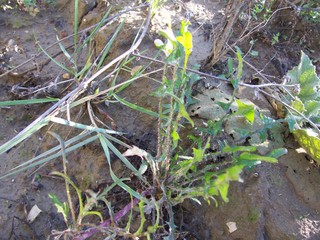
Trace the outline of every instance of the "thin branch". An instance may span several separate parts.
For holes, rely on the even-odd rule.
[[[270,83],[257,85],[253,85],[245,83],[239,83],[240,86],[248,87],[253,88],[275,87],[294,87],[298,86],[296,84],[288,85],[274,83]],[[231,83],[229,79],[227,79],[216,76],[206,73],[196,70],[188,68],[185,69],[189,72],[190,72],[206,77],[222,81],[229,83]],[[155,62],[174,67],[174,65],[172,64],[168,64],[163,61],[155,59],[142,55],[134,53],[132,55]],[[269,82],[271,81],[266,78],[266,77],[257,70],[254,66],[247,62],[248,61],[242,60],[251,67],[257,72],[266,80]],[[183,69],[183,67],[179,67],[179,69]],[[232,51],[235,53],[233,50]]]
[[[233,46],[238,45],[236,44],[240,41],[244,41],[243,40],[251,35],[255,32],[258,31],[266,26],[274,15],[278,12],[282,10],[289,9],[292,7],[282,7],[284,8],[280,8],[274,11],[267,20],[260,23],[251,29],[248,33],[244,35],[244,31],[241,35],[236,42],[231,45]]]

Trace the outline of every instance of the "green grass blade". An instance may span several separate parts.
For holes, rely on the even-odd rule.
[[[91,33],[86,39],[82,45],[81,45],[77,51],[81,51],[86,44],[88,44],[89,41],[93,38],[96,33],[105,22],[104,22],[107,17],[109,14],[112,8],[111,6],[103,17],[98,24]]]
[[[101,222],[103,222],[103,218],[101,213],[97,211],[87,211],[89,212],[85,212],[83,217],[87,216],[88,215],[95,215],[99,217]]]
[[[56,98],[43,98],[41,99],[34,99],[22,100],[4,101],[0,102],[0,106],[9,106],[22,105],[39,104],[41,103],[56,102],[60,100]]]
[[[89,69],[90,69],[90,68],[92,65],[90,61],[90,58],[88,58],[88,60],[86,64],[81,70],[81,71],[74,76],[77,78],[81,77],[79,78],[81,79],[82,77],[81,76]]]
[[[61,42],[58,43],[58,44],[61,50],[68,60],[76,67],[76,64],[74,60],[65,48]],[[57,40],[59,41],[58,37]]]
[[[65,175],[64,173],[60,173],[60,172],[55,171],[50,174],[53,175],[54,175],[62,177],[64,179],[76,190],[79,202],[79,215],[83,212],[83,208],[84,208],[82,200],[81,191],[69,177],[70,176]]]
[[[40,48],[45,54],[48,58],[61,68],[66,71],[70,73],[70,74],[74,74],[75,73],[71,70],[67,68],[59,62],[57,61],[53,58],[51,56],[46,50],[42,48],[42,47],[38,42],[38,45]]]
[[[0,154],[1,154],[7,151],[33,134],[40,129],[45,126],[49,123],[49,118],[45,118],[34,125],[32,128],[28,129],[21,134],[21,136],[19,133],[19,136],[16,136],[7,142],[0,146]]]
[[[157,118],[159,117],[159,114],[148,109],[138,106],[123,99],[116,95],[113,95],[114,98],[124,105],[133,109],[149,115]]]
[[[49,161],[50,160],[61,156],[61,152],[55,153],[56,152],[61,149],[60,145],[58,145],[37,156],[25,162],[10,170],[11,171],[30,164],[41,159],[45,160],[45,162]],[[85,139],[87,140],[82,140],[83,138],[87,137],[92,132],[85,132],[87,133],[77,135],[77,136],[70,139],[65,142],[65,145],[68,146],[80,140],[83,141],[79,143],[65,149],[66,154],[67,153],[71,152],[84,145],[94,141],[98,138],[95,136]],[[50,156],[47,158],[45,157]]]
[[[141,174],[130,162],[127,158],[123,156],[115,146],[104,136],[103,137],[104,141],[110,150],[127,166],[135,175],[139,177],[142,181],[147,182],[143,176]]]
[[[60,152],[53,154],[48,157],[38,161],[34,162],[38,157],[32,159],[10,170],[9,172],[2,176],[0,176],[0,179],[4,179],[5,178],[16,174],[34,167],[38,166],[47,162],[51,160],[61,156],[63,154]],[[65,153],[68,153],[73,151],[89,143],[94,141],[98,138],[97,136],[93,136],[84,141],[81,142],[71,147],[65,149]]]
[[[110,173],[111,176],[114,182],[117,182],[119,186],[129,193],[131,195],[139,199],[141,199],[143,198],[139,193],[135,191],[131,188],[121,181],[119,181],[119,179],[113,172],[111,166],[111,162],[109,148],[110,144],[113,146],[102,134],[98,133],[99,138],[107,159],[109,165]],[[115,149],[111,149],[112,152]]]
[[[99,70],[102,65],[105,59],[105,58],[114,42],[114,41],[122,27],[124,23],[124,20],[123,20],[118,27],[112,37],[107,44],[105,48],[101,58],[98,64],[98,68]]]

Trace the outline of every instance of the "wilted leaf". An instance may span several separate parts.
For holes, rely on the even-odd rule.
[[[145,151],[141,149],[136,146],[133,146],[133,147],[129,149],[122,154],[124,157],[133,156],[138,156],[143,159],[145,159],[147,157],[148,153]]]
[[[37,205],[34,205],[31,209],[27,216],[27,219],[28,223],[32,223],[42,211]]]
[[[226,224],[228,228],[229,233],[232,233],[237,230],[237,227],[235,222],[227,222]]]

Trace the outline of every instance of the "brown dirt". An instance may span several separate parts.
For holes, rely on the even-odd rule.
[[[297,153],[297,145],[290,137],[285,140],[285,145],[289,150],[288,154],[280,159],[279,164],[263,164],[250,170],[246,170],[243,175],[244,183],[231,183],[228,203],[219,202],[219,208],[204,202],[200,205],[188,200],[176,208],[176,224],[181,232],[187,232],[186,239],[320,239],[320,181],[319,168],[311,163],[309,158],[303,153]],[[62,171],[61,160],[57,159],[37,169],[29,170],[0,181],[0,228],[2,232],[1,239],[44,239],[51,234],[52,230],[62,230],[66,229],[62,216],[58,213],[48,197],[48,193],[56,194],[63,202],[67,200],[63,181],[47,175],[53,170]],[[58,1],[58,8],[43,8],[35,18],[24,12],[16,10],[0,12],[1,49],[6,47],[12,38],[21,51],[8,53],[1,66],[2,73],[9,65],[17,65],[29,59],[39,52],[34,35],[44,48],[56,41],[56,35],[61,36],[72,33],[72,2],[64,5],[64,1]],[[253,50],[260,52],[258,57],[247,56],[246,60],[267,75],[278,81],[286,71],[298,63],[300,50],[304,50],[313,59],[318,59],[316,66],[320,72],[320,44],[312,34],[320,36],[319,26],[307,25],[296,18],[288,10],[280,13],[277,19],[284,24],[279,28],[277,22],[270,23],[274,32],[280,31],[282,35],[293,36],[290,40],[280,40],[279,44],[274,45],[270,44],[270,32],[258,32],[254,37],[256,41]],[[211,50],[210,31],[215,28],[222,17],[223,1],[190,0],[181,5],[178,1],[169,1],[163,10],[154,17],[148,36],[139,48],[146,56],[153,57],[156,51],[152,41],[158,36],[156,31],[165,27],[166,14],[171,14],[173,27],[178,30],[179,23],[184,17],[189,16],[194,40],[194,47],[190,62],[190,67],[201,63]],[[46,61],[46,57],[41,57],[18,69],[15,76],[11,75],[2,77],[0,85],[0,100],[19,99],[42,96],[59,96],[59,89],[33,94],[28,90],[35,90],[54,82],[57,76],[61,76],[62,72],[51,62],[39,69],[38,63]],[[97,190],[113,182],[108,171],[108,165],[98,144],[91,144],[68,156],[69,162],[68,173],[82,190],[90,189]],[[155,127],[157,122],[154,118],[148,117],[117,103],[98,106],[111,116],[118,131],[126,133],[126,141],[142,148],[155,155],[156,137]],[[54,138],[48,135],[47,128],[38,132],[31,138],[1,156],[0,168],[2,174],[38,154],[58,144]],[[0,108],[0,144],[5,143],[25,127],[51,105],[47,104],[40,107],[35,105],[19,107]],[[134,83],[121,94],[126,100],[155,111],[157,107],[157,99],[148,95],[158,87],[158,83],[145,78]],[[89,7],[84,6],[80,28],[84,28],[96,22],[104,14],[109,4],[114,6],[111,14],[116,12],[124,6],[130,6],[133,2],[123,0],[117,1],[98,2],[90,1]],[[142,22],[143,13],[131,13],[127,18],[128,22],[116,45],[111,51],[109,59],[128,49]],[[32,224],[26,221],[26,215],[35,204],[43,211]],[[255,100],[245,89],[243,94],[261,108],[274,112],[266,99]],[[118,23],[115,23],[97,37],[97,49],[101,48],[106,37],[115,30]],[[119,161],[115,160],[112,165],[114,172],[122,176],[128,174]],[[127,203],[121,191],[116,189],[112,201],[118,201],[119,207]],[[245,80],[250,83],[255,77],[255,70],[245,67]],[[65,132],[64,138],[72,134],[70,129],[54,126],[50,131]],[[236,222],[237,230],[229,234],[227,222]],[[146,64],[148,61],[141,59],[132,61],[132,67]],[[90,122],[88,116],[79,110],[79,118],[86,122]],[[249,48],[249,44],[244,42],[240,47],[245,53]],[[34,179],[35,173],[41,176],[40,186]],[[119,81],[125,80],[130,73],[122,73]],[[49,52],[53,54],[61,50],[55,46]],[[102,212],[108,216],[108,211],[105,207]],[[36,70],[24,74],[31,67]],[[65,61],[60,55],[56,60]],[[92,222],[97,223],[98,219],[92,218]],[[111,124],[110,120],[105,118],[106,123]],[[152,78],[160,78],[155,74]],[[64,42],[65,46],[71,42]],[[295,26],[293,29],[289,22]]]

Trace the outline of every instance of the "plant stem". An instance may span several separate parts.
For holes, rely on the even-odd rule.
[[[111,223],[116,222],[117,222],[123,217],[134,207],[138,204],[140,200],[136,198],[134,198],[134,199],[118,212],[113,216],[113,219],[109,219],[105,221],[99,225],[95,227],[90,228],[83,232],[73,238],[75,240],[84,240],[90,237],[99,231],[100,228],[104,228],[109,226]],[[150,190],[147,190],[143,192],[140,194],[143,196],[150,194]]]

